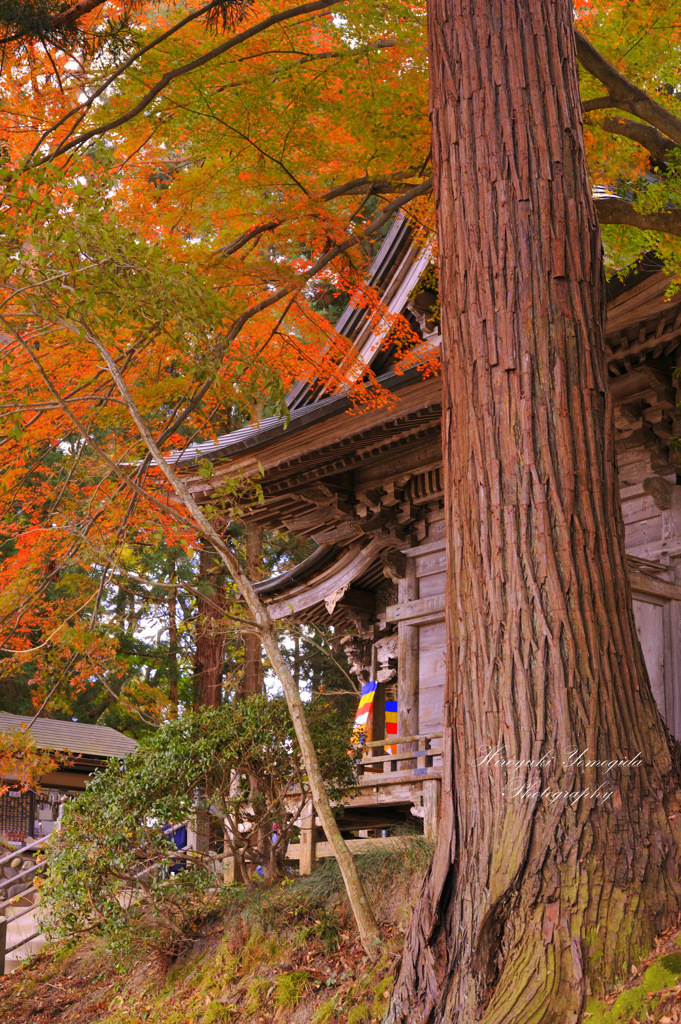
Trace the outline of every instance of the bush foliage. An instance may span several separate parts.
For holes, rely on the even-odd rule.
[[[43,885],[43,897],[56,935],[69,935],[88,929],[108,936],[115,944],[141,938],[164,950],[181,947],[211,911],[218,911],[226,895],[217,872],[226,857],[235,858],[238,875],[247,883],[254,881],[257,866],[269,878],[283,876],[286,849],[310,791],[284,698],[256,697],[184,714],[160,729],[123,760],[111,760],[84,792],[65,807],[62,829],[48,843],[48,872]],[[320,697],[307,704],[308,717],[330,796],[337,801],[355,785],[356,773],[350,750],[350,727],[331,702]],[[166,827],[183,822],[203,835],[218,835],[212,850],[179,855]]]

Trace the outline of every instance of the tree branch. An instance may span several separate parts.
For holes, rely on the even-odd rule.
[[[635,115],[656,128],[677,145],[681,145],[681,119],[677,117],[628,79],[579,32],[574,30],[578,58],[583,67],[606,87],[612,105]]]
[[[113,82],[141,57],[165,41],[193,21],[210,12],[219,0],[210,0],[205,5],[188,15],[134,53],[115,69],[85,100],[69,110],[55,123],[45,130],[29,155],[29,160],[37,153],[45,140],[59,128],[81,111],[87,111],[98,97],[104,93]],[[85,117],[84,112],[75,124],[70,130],[69,135]]]
[[[616,104],[609,96],[605,96],[583,101],[582,106],[582,111],[585,113],[601,109],[616,108]]]
[[[353,49],[338,50],[307,54],[294,61],[278,66],[268,73],[268,77],[277,78],[295,68],[308,63],[322,60],[346,58],[355,58],[371,51],[395,47],[398,42],[390,39],[381,39]],[[255,75],[245,79],[238,79],[215,88],[215,93],[220,93],[230,89],[239,88],[246,82],[257,80],[260,76]]]
[[[605,197],[593,199],[600,223],[613,225],[617,224],[635,227],[641,230],[647,230],[681,237],[681,209],[677,210],[673,209],[647,213],[637,210],[633,203],[618,197]]]
[[[197,504],[185,483],[162,455],[120,372],[119,368],[106,347],[96,334],[87,332],[88,340],[95,345],[102,356],[136,427],[155,463],[203,536],[210,541],[236,584],[255,623],[261,631],[262,642],[273,669],[282,685],[307,774],[316,809],[339,866],[363,946],[368,956],[373,958],[374,946],[380,941],[380,934],[353,859],[341,835],[330,804],[300,693],[288,664],[280,649],[270,616],[254,585],[211,521]]]
[[[668,160],[670,154],[676,147],[675,143],[655,128],[648,124],[622,117],[606,117],[600,120],[589,121],[588,123],[612,134],[620,135],[635,141],[648,150],[655,160],[662,161]]]
[[[151,104],[156,97],[173,81],[203,66],[237,46],[276,25],[304,15],[328,9],[344,0],[314,0],[277,13],[241,32],[189,62],[165,73],[145,94],[136,104],[118,117],[100,126],[89,129],[69,141],[59,145],[37,163],[46,163],[95,137],[103,135],[125,124],[136,117]]]
[[[313,201],[320,203],[327,202],[339,197],[354,195],[371,195],[403,194],[414,187],[413,183],[400,180],[414,172],[406,171],[379,178],[372,178],[367,175],[353,179],[324,193]],[[284,223],[283,219],[272,220],[256,226],[241,235],[228,245],[215,251],[215,255],[227,256],[235,253],[250,241],[264,233],[274,230]]]
[[[50,28],[54,29],[63,27],[71,24],[98,7],[102,6],[106,0],[79,0],[73,6],[50,19]]]

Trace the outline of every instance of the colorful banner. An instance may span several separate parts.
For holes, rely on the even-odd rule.
[[[398,705],[396,700],[390,701],[385,701],[385,728],[386,738],[396,737],[398,728]],[[397,745],[386,745],[384,749],[386,753],[395,755],[397,752]]]
[[[372,709],[377,686],[376,681],[370,680],[362,686],[359,704],[353,728],[353,743],[360,743],[364,741],[369,715]]]

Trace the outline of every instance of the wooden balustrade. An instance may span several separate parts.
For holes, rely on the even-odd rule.
[[[433,747],[433,742],[442,738],[442,732],[400,737],[388,737],[363,744],[362,751],[362,759],[358,767],[359,781],[370,776],[375,783],[375,775],[389,775],[399,772],[401,780],[404,776],[417,778],[427,773],[427,770],[433,767],[433,759],[442,756],[442,749]],[[393,746],[397,752],[372,755],[371,750]],[[400,762],[407,762],[402,768],[400,772]],[[413,749],[416,743],[419,748]]]
[[[434,840],[437,830],[441,769],[433,761],[442,755],[442,747],[432,745],[444,735],[441,731],[407,736],[388,737],[363,743],[358,770],[359,795],[372,791],[377,794],[375,803],[389,805],[391,801],[390,785],[401,786],[418,783],[411,791],[414,795],[414,804],[419,800],[423,808],[424,837]],[[308,801],[299,821],[301,841],[288,845],[287,859],[298,862],[301,876],[310,874],[317,859],[333,856],[331,844],[317,839],[318,826],[312,803]],[[408,837],[400,836],[362,837],[346,841],[352,853],[361,853],[380,847],[398,846],[409,841]],[[374,754],[373,750],[393,746],[397,752]]]

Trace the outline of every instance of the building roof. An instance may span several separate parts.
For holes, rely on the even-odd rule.
[[[91,755],[101,758],[120,757],[135,750],[137,746],[136,741],[124,735],[111,727],[86,724],[78,722],[39,718],[33,722],[31,717],[0,712],[0,731],[9,731],[28,726],[39,749]]]
[[[384,410],[366,409],[353,418],[345,415],[351,404],[347,394],[328,395],[320,381],[300,381],[287,396],[288,416],[268,418],[204,444],[193,445],[174,456],[199,500],[206,500],[228,473],[260,474],[263,502],[248,517],[265,529],[282,529],[314,541],[320,546],[299,564],[256,586],[276,618],[294,615],[301,621],[332,621],[347,629],[366,612],[366,597],[389,573],[383,563],[384,552],[365,542],[382,531],[385,517],[392,516],[400,530],[415,509],[442,495],[439,384],[413,369],[398,375],[380,353],[386,338],[363,307],[348,306],[335,327],[351,341],[359,359],[374,370],[381,385],[394,393],[395,402]],[[649,421],[662,442],[674,433],[674,396],[662,395],[673,366],[678,365],[681,342],[681,292],[669,299],[670,280],[655,255],[647,253],[627,276],[611,280],[607,286],[606,348],[611,392],[616,401],[628,400],[623,428],[630,432]],[[395,221],[367,276],[390,313],[414,314],[417,334],[431,341],[434,332],[415,300],[415,292],[431,257],[427,249],[419,251],[413,246],[407,222]],[[196,464],[206,457],[217,464],[211,480],[196,474]],[[396,463],[387,487],[373,468],[392,460]],[[659,423],[660,400],[667,411]],[[327,597],[341,595],[329,608]]]
[[[205,459],[216,460],[229,459],[244,451],[264,446],[285,433],[293,434],[320,420],[349,409],[352,403],[346,387],[329,395],[319,380],[297,382],[286,397],[287,415],[272,416],[220,436],[216,440],[192,444],[185,449],[171,453],[168,460],[171,465],[190,468]],[[402,313],[414,288],[430,260],[430,248],[413,247],[412,230],[405,217],[397,215],[368,272],[367,284],[379,291],[388,314]],[[387,391],[395,392],[420,378],[421,374],[414,368],[398,371],[377,365],[377,360],[385,346],[385,332],[383,322],[375,325],[363,305],[348,304],[335,326],[336,331],[353,341],[359,360],[375,369],[378,384]]]
[[[171,465],[187,467],[198,463],[204,459],[223,459],[230,458],[244,451],[260,447],[285,434],[291,435],[317,421],[350,409],[351,400],[348,394],[336,394],[294,409],[288,417],[280,416],[269,417],[221,436],[215,441],[204,442],[191,445],[181,452],[172,452],[168,459]],[[423,377],[416,368],[411,368],[402,373],[390,372],[378,378],[378,383],[388,391],[395,392]]]
[[[681,302],[667,298],[671,281],[654,253],[646,253],[626,276],[612,278],[607,285],[608,313],[606,331],[609,375],[615,377],[650,358],[668,358],[681,343]],[[287,415],[267,417],[207,442],[193,444],[168,456],[171,464],[190,474],[202,460],[228,461],[245,452],[265,448],[283,436],[295,434],[350,408],[351,400],[346,390],[329,395],[320,381],[299,381],[286,397]],[[415,248],[407,218],[397,217],[367,273],[367,282],[381,293],[382,299],[390,313],[405,313],[418,283],[431,258],[429,247]],[[396,392],[422,376],[415,368],[400,373],[391,368],[381,374],[380,351],[385,345],[384,331],[373,323],[365,308],[350,303],[337,322],[336,329],[354,342],[359,358],[378,372],[377,381],[387,391]]]

